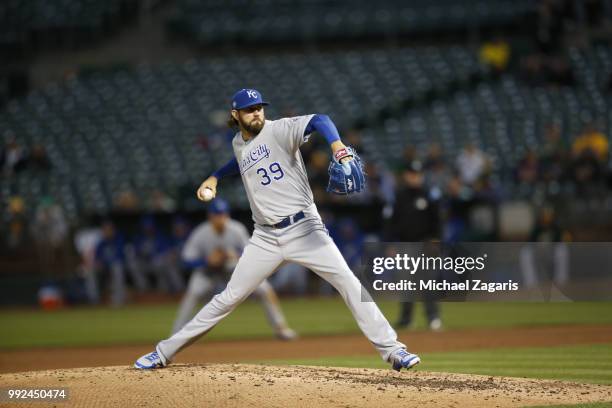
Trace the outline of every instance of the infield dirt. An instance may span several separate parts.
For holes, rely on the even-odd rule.
[[[321,367],[214,364],[202,365],[184,365],[178,364],[164,369],[144,372],[125,366],[53,370],[0,375],[0,383],[6,387],[69,387],[69,401],[55,406],[138,407],[158,406],[163,407],[237,407],[254,406],[263,407],[314,406],[337,407],[384,407],[388,406],[451,407],[522,407],[532,405],[612,401],[612,386],[538,380],[415,371],[398,373],[391,370]],[[41,406],[40,402],[28,403],[10,403],[10,407]]]
[[[132,345],[97,347],[0,350],[0,383],[1,387],[70,387],[69,403],[56,403],[57,407],[80,406],[113,407],[204,407],[258,406],[263,407],[364,407],[407,406],[430,407],[523,407],[533,405],[566,404],[588,402],[612,401],[612,385],[579,384],[556,381],[414,371],[398,373],[389,370],[319,367],[230,364],[239,361],[248,361],[247,357],[262,360],[334,356],[348,349],[355,355],[374,355],[374,350],[364,337],[359,335],[310,337],[287,343],[264,339],[223,342],[205,342],[192,345],[177,356],[176,363],[188,362],[197,364],[174,364],[162,370],[143,372],[125,365],[133,362],[136,357],[151,350],[152,345]],[[612,338],[612,325],[583,325],[494,329],[457,330],[440,333],[414,332],[400,333],[416,351],[449,351],[504,347],[519,347],[606,343]],[[50,405],[41,403],[17,404],[10,402],[7,407],[30,406],[37,407]]]

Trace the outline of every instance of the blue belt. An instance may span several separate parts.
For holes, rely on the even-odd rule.
[[[303,211],[301,211],[285,218],[278,223],[271,225],[265,225],[263,226],[279,229],[285,228],[295,223],[304,218],[305,218],[305,215]]]

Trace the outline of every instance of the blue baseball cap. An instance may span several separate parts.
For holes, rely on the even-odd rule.
[[[269,103],[265,102],[260,92],[254,89],[242,89],[236,92],[232,98],[232,109],[243,109],[255,105],[269,105]]]
[[[220,198],[216,198],[209,203],[208,210],[209,214],[226,214],[230,212],[230,208],[228,202]]]

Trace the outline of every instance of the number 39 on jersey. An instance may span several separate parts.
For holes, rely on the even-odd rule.
[[[284,177],[284,173],[279,163],[273,162],[267,167],[269,168],[263,167],[258,168],[256,172],[261,176],[260,183],[265,186],[270,184],[274,180],[278,181]]]

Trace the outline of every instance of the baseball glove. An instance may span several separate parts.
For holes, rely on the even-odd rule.
[[[351,147],[347,147],[338,150],[334,155],[333,159],[329,166],[328,171],[330,177],[327,189],[328,192],[340,195],[346,195],[363,191],[365,187],[366,180],[361,159]]]

